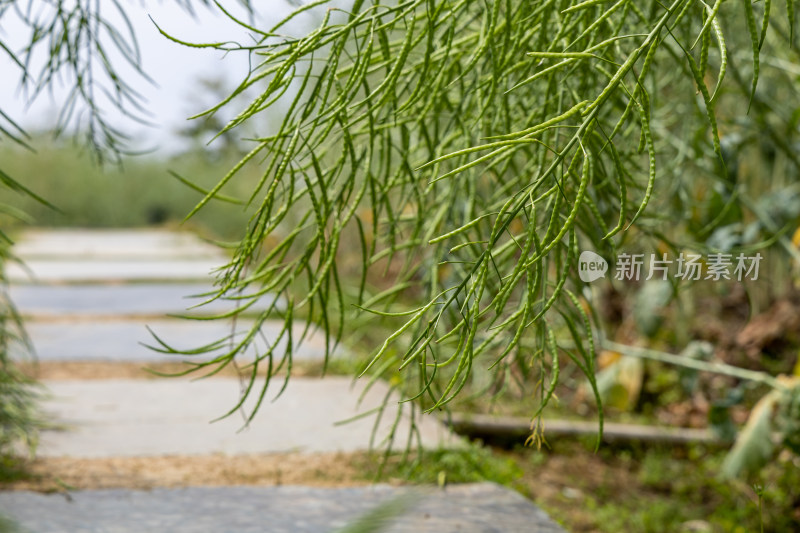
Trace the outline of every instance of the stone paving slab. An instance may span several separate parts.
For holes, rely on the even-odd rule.
[[[14,254],[26,260],[48,258],[116,259],[129,258],[173,259],[180,258],[201,258],[224,259],[225,255],[220,249],[190,233],[161,230],[38,229],[25,231],[15,239]]]
[[[228,255],[218,248],[192,234],[158,230],[95,230],[66,229],[62,230],[31,230],[21,234],[13,248],[14,253],[25,264],[9,263],[6,269],[7,278],[13,283],[67,283],[165,281],[210,281],[214,271],[228,263]]]
[[[189,350],[213,343],[229,336],[234,331],[236,340],[248,332],[252,322],[245,320],[238,320],[234,328],[230,320],[200,320],[136,318],[112,319],[91,322],[78,320],[50,321],[26,321],[25,328],[32,342],[36,357],[41,361],[75,361],[136,362],[181,361],[190,357],[163,353],[152,350],[148,346],[158,347],[158,343],[147,329],[148,327],[161,339],[172,347],[181,350]],[[312,329],[303,343],[297,344],[305,326],[298,322],[293,328],[294,358],[300,360],[323,360],[325,355],[325,335]],[[264,353],[268,343],[273,346],[283,327],[283,322],[268,321],[261,325],[261,334],[252,346],[241,355],[242,360],[253,359],[257,353]],[[192,357],[191,360],[206,360],[226,352],[226,348],[221,347],[208,354]],[[286,349],[287,343],[285,338],[276,345],[275,354],[281,358]],[[342,355],[344,350],[338,348],[332,353]]]
[[[489,483],[448,486],[444,490],[399,488],[382,485],[357,488],[327,489],[290,486],[266,487],[215,487],[176,489],[157,489],[150,491],[108,490],[71,492],[69,500],[64,495],[17,492],[0,494],[0,510],[18,521],[21,526],[37,533],[90,532],[140,533],[145,532],[199,533],[218,532],[243,533],[326,533],[340,529],[377,506],[392,499],[408,502],[401,515],[387,522],[388,528],[373,530],[397,533],[564,533],[563,529],[553,522],[543,511],[514,491]]]
[[[52,396],[43,406],[56,422],[66,424],[68,430],[50,430],[42,432],[37,454],[41,456],[98,457],[119,457],[210,454],[217,453],[230,454],[296,452],[347,452],[368,449],[376,417],[370,415],[346,424],[336,424],[381,405],[388,392],[388,386],[380,381],[365,393],[366,380],[359,380],[354,385],[352,378],[331,376],[323,379],[292,377],[283,395],[272,402],[284,381],[279,378],[273,382],[258,413],[250,426],[242,430],[244,419],[240,412],[214,423],[209,422],[236,405],[242,383],[236,378],[215,378],[191,381],[186,379],[133,380],[45,381]],[[396,434],[398,438],[397,449],[403,449],[410,425],[406,404],[397,404],[398,396],[392,396],[376,432],[376,443],[380,443],[390,432],[400,405],[404,407]],[[452,446],[459,442],[434,416],[417,417],[422,444],[427,447]],[[256,394],[252,394],[245,403],[245,412],[251,412],[263,382],[259,379]],[[361,406],[356,406],[363,392]]]
[[[224,259],[208,258],[201,258],[191,259],[56,259],[52,260],[34,259],[25,260],[24,266],[17,263],[11,263],[6,266],[6,278],[13,283],[109,283],[171,281],[208,281],[213,279],[215,271],[226,264]]]
[[[249,300],[218,299],[196,308],[189,309],[208,300],[207,294],[214,294],[214,287],[211,283],[177,284],[156,284],[108,285],[32,285],[10,286],[9,291],[10,298],[23,316],[38,318],[83,315],[147,315],[190,314],[205,316],[224,313],[235,309],[238,304],[247,304]],[[257,312],[268,308],[274,303],[275,297],[265,296],[249,307],[248,312]],[[280,303],[275,307],[280,310],[286,307]]]

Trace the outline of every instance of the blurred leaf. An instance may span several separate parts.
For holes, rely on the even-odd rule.
[[[758,204],[762,211],[768,213],[775,223],[779,226],[781,226],[800,216],[800,191],[796,185],[781,188],[769,194],[765,195],[758,200]]]
[[[736,436],[736,426],[731,417],[729,407],[714,402],[711,406],[709,410],[708,420],[711,431],[720,439],[727,442],[733,441]]]
[[[414,503],[419,500],[419,496],[412,493],[406,493],[389,499],[379,504],[356,519],[346,526],[337,530],[340,533],[376,533],[387,530],[392,524],[395,519],[409,510]]]
[[[652,280],[643,284],[642,288],[636,295],[633,310],[635,320],[637,328],[645,337],[652,338],[657,333],[663,320],[663,310],[669,303],[673,296],[673,288],[669,281],[663,280]]]
[[[0,533],[22,533],[25,531],[15,520],[4,515],[0,515]]]
[[[709,412],[709,425],[711,430],[723,441],[729,442],[734,440],[737,432],[737,428],[732,419],[730,413],[730,408],[741,403],[743,399],[743,393],[739,386],[729,390],[725,398],[712,402]]]
[[[780,402],[780,406],[776,420],[776,425],[782,437],[782,443],[796,454],[800,454],[800,378],[795,377],[786,379],[793,387],[783,394]]]
[[[681,356],[698,360],[709,360],[714,353],[713,345],[704,341],[692,341],[686,347],[681,354]],[[684,390],[687,394],[693,392],[696,387],[698,378],[698,370],[687,368],[680,368],[679,370],[681,385]]]
[[[733,447],[725,459],[721,468],[721,473],[724,478],[736,478],[759,469],[771,459],[775,449],[772,439],[772,433],[774,429],[772,419],[777,403],[780,399],[781,391],[773,390],[760,399],[753,409],[745,426],[738,436]]]
[[[602,350],[598,356],[598,365],[600,369],[604,369],[610,366],[618,361],[622,356],[619,352],[608,350]]]
[[[761,234],[762,226],[760,222],[756,221],[746,225],[742,233],[741,240],[743,244],[751,244],[757,242]]]
[[[642,359],[622,356],[597,374],[597,387],[604,404],[625,411],[632,409],[638,400],[642,387],[644,375],[644,365]]]
[[[726,252],[730,251],[742,243],[744,239],[740,232],[741,226],[738,222],[724,226],[718,227],[709,237],[706,242],[706,245],[711,248]]]

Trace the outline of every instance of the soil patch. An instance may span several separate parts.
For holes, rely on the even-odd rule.
[[[31,490],[45,492],[94,489],[122,488],[147,490],[158,487],[170,488],[191,486],[270,485],[300,485],[320,487],[338,487],[368,485],[373,481],[364,468],[368,463],[365,454],[324,453],[319,454],[297,454],[182,456],[84,459],[72,458],[38,458],[27,463],[29,475],[26,479],[0,484],[0,490]]]
[[[18,363],[20,370],[26,375],[37,380],[76,380],[129,379],[162,379],[166,376],[178,375],[189,370],[192,366],[179,362],[156,362],[152,363],[130,362],[75,362],[48,361],[44,362],[24,362]],[[322,363],[308,362],[298,362],[293,364],[292,375],[302,377],[314,377],[322,375]],[[240,375],[234,366],[229,366],[214,375],[220,377],[234,377]],[[201,378],[217,367],[208,367],[207,371],[202,369],[187,375],[190,378]],[[329,375],[335,374],[329,371]]]

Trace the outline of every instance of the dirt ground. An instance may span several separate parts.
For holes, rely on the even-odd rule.
[[[553,517],[566,523],[572,533],[587,533],[597,531],[597,511],[586,500],[593,498],[603,501],[603,492],[613,492],[616,498],[622,498],[641,489],[635,471],[621,464],[612,464],[595,454],[574,444],[558,446],[556,452],[544,454],[540,462],[533,464],[527,457],[530,453],[524,450],[497,453],[516,459],[517,464],[521,466],[523,473],[518,489]]]
[[[178,456],[85,459],[79,458],[38,458],[27,463],[29,477],[1,486],[2,490],[30,490],[46,492],[65,492],[71,490],[126,488],[147,490],[158,487],[170,488],[192,486],[261,485],[303,485],[323,487],[338,487],[370,484],[371,480],[362,469],[367,463],[363,455],[338,453],[298,454]]]
[[[190,367],[184,363],[174,362],[141,363],[137,362],[49,362],[20,363],[19,367],[27,375],[38,380],[81,380],[104,379],[164,379],[164,375],[170,376],[186,372]],[[293,365],[292,376],[318,376],[322,374],[321,363],[298,362]],[[240,375],[234,366],[229,366],[214,375],[221,377],[232,377]],[[191,378],[200,378],[209,372],[202,370],[187,376]]]

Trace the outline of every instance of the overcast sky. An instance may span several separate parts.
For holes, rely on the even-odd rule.
[[[147,107],[156,126],[148,128],[123,117],[115,117],[114,122],[141,140],[141,147],[172,151],[180,146],[174,130],[186,124],[186,118],[211,102],[198,91],[198,78],[226,78],[228,87],[234,87],[247,74],[248,64],[246,53],[232,53],[225,57],[221,52],[208,49],[198,50],[170,42],[159,33],[150,17],[167,32],[183,40],[198,42],[231,41],[247,42],[247,32],[220,14],[216,8],[197,7],[195,19],[190,16],[173,1],[165,0],[160,2],[150,1],[123,1],[139,43],[144,70],[159,84],[154,86],[133,73],[128,72],[127,79],[147,100]],[[46,94],[39,96],[32,104],[28,104],[19,89],[19,69],[4,55],[0,55],[0,108],[23,126],[31,130],[51,126],[66,92],[56,86],[54,99]],[[28,37],[26,28],[7,14],[0,18],[0,39],[18,49]],[[289,13],[293,8],[284,0],[272,0],[264,3],[269,8],[262,11],[257,26],[264,27]],[[224,0],[220,3],[240,14],[235,0]],[[112,3],[103,1],[101,5],[110,7],[105,16],[113,19]],[[305,16],[300,23],[309,24],[314,22]]]

